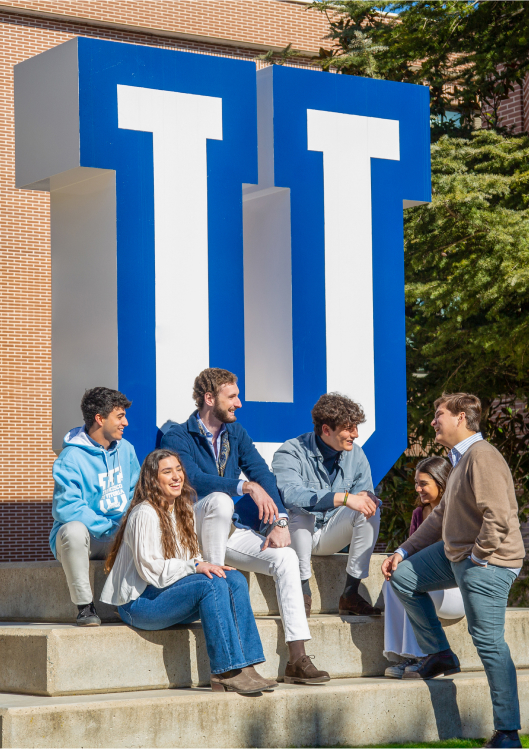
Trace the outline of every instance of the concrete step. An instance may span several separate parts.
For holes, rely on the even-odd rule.
[[[46,697],[0,694],[0,746],[12,748],[112,747],[259,747],[365,745],[392,742],[420,742],[456,737],[477,738],[492,734],[492,711],[488,685],[483,673],[469,672],[425,682],[367,678],[336,680],[320,686],[281,685],[275,692],[252,697],[214,693],[205,688],[117,693],[109,695],[81,695],[73,697]],[[523,732],[529,732],[529,671],[518,671],[518,680]]]
[[[71,602],[62,566],[57,562],[33,563],[0,563],[0,621],[61,622],[73,622],[77,614],[77,607]],[[327,557],[312,557],[313,577],[310,582],[313,598],[313,613],[337,613],[339,598],[344,586],[347,554],[337,554]],[[245,573],[248,581],[253,612],[257,615],[279,615],[274,583],[272,577],[251,573]],[[360,586],[360,593],[374,605],[382,602],[382,590],[383,578],[379,568],[386,555],[376,554],[371,558],[370,575]],[[98,602],[105,580],[102,561],[90,562],[90,573],[92,588],[98,611],[104,622],[120,621],[113,607]]]
[[[137,630],[124,625],[108,624],[98,628],[79,628],[74,625],[6,623],[0,626],[0,691],[53,696],[70,694],[119,692],[129,690],[161,689],[209,684],[209,664],[201,625],[179,626],[155,632]],[[327,670],[333,679],[365,676],[382,676],[388,664],[383,655],[383,617],[343,617],[332,615],[320,615],[309,619],[312,639],[307,645],[307,652],[316,655],[316,665]],[[266,660],[259,670],[266,677],[282,677],[288,657],[280,617],[258,617],[257,621]],[[506,636],[517,668],[529,668],[529,609],[511,609],[507,611]],[[451,646],[458,655],[464,670],[479,671],[482,666],[467,630],[466,619],[444,623]]]

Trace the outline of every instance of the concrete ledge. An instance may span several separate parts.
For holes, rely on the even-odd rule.
[[[123,625],[108,624],[98,628],[79,628],[74,625],[6,624],[0,627],[0,691],[52,696],[72,694],[121,692],[131,690],[162,689],[209,684],[209,663],[201,624],[197,623],[154,632],[137,630]],[[347,617],[322,615],[309,619],[312,639],[307,645],[307,652],[316,656],[316,665],[328,671],[333,679],[364,676],[382,676],[388,663],[383,656],[383,618]],[[256,619],[266,660],[259,670],[267,677],[282,677],[288,657],[280,617],[264,617]],[[529,628],[529,610],[508,610],[506,625],[506,636],[517,668],[529,668],[528,632]],[[444,623],[451,646],[460,658],[462,669],[470,671],[483,670],[464,620]]]
[[[71,602],[64,573],[59,562],[35,563],[0,563],[0,621],[61,622],[73,622],[77,614],[77,607]],[[347,555],[337,554],[332,556],[312,558],[313,577],[311,581],[314,613],[337,613],[339,598],[344,586]],[[248,581],[253,612],[257,615],[279,615],[274,582],[272,577],[245,572]],[[105,582],[102,561],[90,562],[90,578],[98,612],[104,622],[120,622],[114,607],[98,602]],[[380,567],[386,555],[376,554],[371,558],[370,575],[360,586],[360,592],[373,604],[383,601],[381,593],[383,581]]]
[[[235,747],[335,746],[341,744],[361,746],[390,742],[417,742],[460,737],[473,738],[489,736],[492,732],[492,711],[487,681],[483,674],[468,673],[426,682],[384,680],[371,678],[334,681],[319,687],[283,685],[274,692],[255,697],[245,697],[232,694],[214,694],[208,689],[199,689],[50,698],[0,694],[0,743],[2,747],[54,748],[71,747]],[[529,732],[529,672],[519,671],[518,678],[523,733]]]

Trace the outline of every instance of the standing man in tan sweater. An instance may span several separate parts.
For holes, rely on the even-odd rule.
[[[474,394],[445,394],[435,402],[435,415],[432,423],[438,443],[448,448],[453,467],[441,502],[412,536],[391,556],[383,562],[382,571],[406,610],[421,650],[429,655],[406,669],[402,678],[430,679],[442,674],[454,674],[460,671],[459,660],[451,650],[428,591],[459,587],[462,594],[469,631],[485,669],[491,693],[495,733],[485,747],[521,747],[519,736],[520,720],[516,672],[504,634],[505,612],[510,588],[520,571],[525,554],[518,518],[518,509],[511,472],[497,449],[483,439],[479,429],[482,403]]]

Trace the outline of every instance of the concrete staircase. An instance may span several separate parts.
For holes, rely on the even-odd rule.
[[[0,747],[253,747],[353,745],[485,736],[492,731],[490,698],[486,679],[463,620],[444,623],[450,643],[461,659],[463,674],[428,682],[402,682],[381,678],[387,663],[383,655],[383,618],[337,616],[336,606],[344,581],[346,556],[338,555],[314,559],[312,639],[306,651],[316,655],[316,663],[329,671],[333,679],[329,684],[307,687],[282,684],[274,693],[255,697],[210,693],[207,652],[200,624],[181,626],[157,632],[138,631],[123,625],[111,607],[99,607],[106,622],[101,628],[79,629],[73,624],[77,608],[70,603],[62,568],[57,564],[0,564]],[[267,662],[259,669],[264,676],[281,676],[288,656],[271,578],[250,574],[247,579]],[[507,615],[506,634],[518,671],[524,730],[529,730],[529,609],[510,609]],[[382,577],[379,570],[384,555],[375,555],[362,593],[373,603],[381,600]],[[90,563],[96,597],[103,584],[102,562]]]

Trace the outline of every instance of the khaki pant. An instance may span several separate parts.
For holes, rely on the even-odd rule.
[[[89,576],[89,559],[105,559],[109,552],[112,544],[112,540],[100,540],[91,535],[85,525],[78,521],[72,521],[61,526],[56,537],[56,552],[57,558],[61,563],[65,573],[72,602],[77,605],[89,604],[93,599]]]

